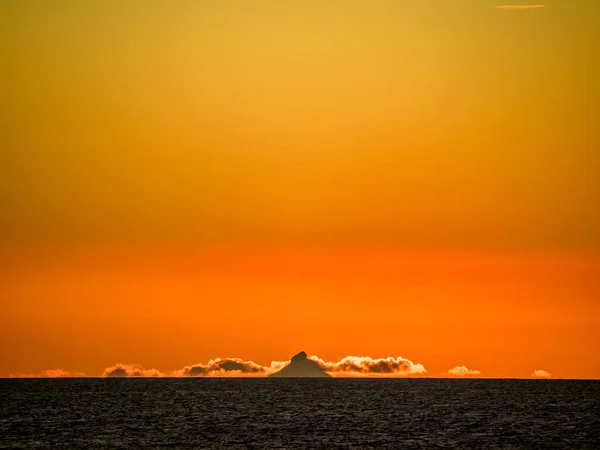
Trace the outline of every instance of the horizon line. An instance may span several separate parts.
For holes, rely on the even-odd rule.
[[[425,379],[460,380],[521,380],[588,381],[600,381],[600,378],[546,377],[488,377],[466,376],[430,376],[409,375],[405,376],[338,376],[325,379],[362,380],[392,380]],[[0,376],[0,380],[20,380],[18,379],[33,380],[84,379],[130,379],[134,380],[147,379],[221,379],[246,379],[250,380],[271,379],[279,379],[265,376],[208,376],[134,376],[118,377],[96,376],[67,376],[53,377],[31,376],[20,376],[16,377],[6,376]],[[324,379],[321,377],[286,377],[281,379]]]

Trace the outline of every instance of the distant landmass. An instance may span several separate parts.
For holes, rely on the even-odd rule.
[[[281,370],[270,375],[270,377],[289,378],[297,378],[301,377],[308,378],[330,378],[331,376],[315,361],[308,359],[307,354],[303,351],[293,356],[289,364],[282,368]]]

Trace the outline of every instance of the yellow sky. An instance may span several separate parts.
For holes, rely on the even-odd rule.
[[[494,267],[497,254],[518,254],[515,268],[530,260],[575,258],[585,274],[598,270],[594,257],[600,249],[600,69],[599,1],[549,0],[541,8],[497,8],[505,5],[524,6],[528,2],[376,0],[284,1],[4,1],[0,6],[0,249],[5,272],[0,289],[4,329],[9,321],[18,331],[2,334],[2,347],[19,337],[18,357],[0,371],[35,371],[36,342],[41,339],[27,313],[44,302],[49,275],[64,253],[105,246],[127,253],[132,246],[160,256],[166,247],[202,249],[209,246],[238,259],[250,247],[268,255],[281,246],[329,252],[333,245],[332,261],[377,256],[381,248],[394,249],[397,259],[406,254],[452,252],[461,262],[473,252],[486,255],[483,266]],[[582,318],[582,331],[593,325],[583,319],[596,311],[588,276],[568,265],[561,296],[548,301],[559,310],[551,320],[524,322],[522,338],[548,327],[562,312]],[[64,290],[53,291],[63,310],[78,311],[56,323],[77,323],[95,336],[104,328],[87,315],[103,300],[83,298],[64,286],[79,285],[87,293],[93,284],[72,266],[60,273]],[[155,301],[157,316],[198,314],[205,300],[191,308],[186,300],[192,291],[179,287],[180,300],[164,295]],[[598,335],[577,330],[574,325],[559,334],[587,352],[598,345]],[[385,297],[372,314],[384,316],[403,302],[384,288],[359,298]],[[429,301],[448,306],[447,282],[435,256],[431,280],[444,279]],[[253,299],[264,290],[267,304],[277,304],[274,276],[265,276]],[[76,367],[76,351],[65,361],[60,344],[44,350],[49,359]],[[217,357],[228,347],[215,343],[193,347],[200,357]],[[314,294],[300,277],[285,284],[301,308],[303,288]],[[120,309],[127,318],[141,301],[120,291]],[[111,265],[91,251],[82,259],[102,273]],[[433,344],[414,347],[414,360],[434,360]],[[102,360],[86,360],[84,371],[114,363],[107,348]],[[533,299],[527,308],[543,303],[549,289],[535,283]],[[332,337],[329,359],[353,353]],[[483,297],[487,284],[465,279],[463,288]],[[175,361],[163,355],[156,364],[179,364],[194,356],[190,348]],[[236,303],[223,297],[213,314],[224,314]],[[353,285],[350,277],[346,287],[332,295],[331,310]],[[373,339],[361,352],[390,350]],[[218,277],[224,285],[236,282],[236,274],[226,271]],[[278,359],[283,351],[268,348],[260,357]],[[366,310],[350,308],[345,320],[358,319]],[[490,317],[488,309],[472,322],[486,324]],[[117,286],[121,275],[111,273],[106,284]],[[282,321],[282,311],[272,310],[270,322]],[[169,290],[170,275],[163,276],[159,289]],[[268,333],[250,344],[264,347]],[[437,318],[417,326],[434,329]],[[313,263],[302,255],[297,269]],[[167,274],[180,264],[172,256]],[[457,343],[459,351],[468,351],[468,341]],[[584,374],[600,375],[591,365]],[[218,294],[218,281],[209,291]],[[501,276],[492,285],[503,285]]]
[[[4,2],[2,7],[3,75],[2,101],[3,142],[1,191],[4,212],[1,223],[3,241],[135,238],[254,239],[297,237],[394,240],[407,244],[598,246],[598,195],[598,60],[597,1],[551,2],[540,10],[497,10],[493,1],[423,2],[399,1],[278,2],[274,1],[170,2]]]

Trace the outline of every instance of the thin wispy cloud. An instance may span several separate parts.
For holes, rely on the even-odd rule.
[[[13,373],[9,374],[9,378],[75,378],[84,377],[87,375],[83,372],[77,372],[71,373],[62,369],[58,368],[56,369],[52,369],[44,370],[39,373]]]
[[[547,5],[539,4],[536,4],[532,5],[500,5],[495,7],[498,9],[519,10],[532,9],[536,9],[543,8]]]

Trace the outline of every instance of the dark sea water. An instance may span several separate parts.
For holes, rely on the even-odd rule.
[[[350,448],[547,448],[600,449],[600,382],[543,380],[347,379],[44,379],[14,380],[2,379],[0,383],[0,448],[94,448]]]

